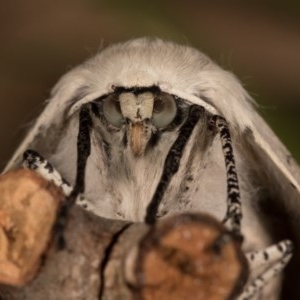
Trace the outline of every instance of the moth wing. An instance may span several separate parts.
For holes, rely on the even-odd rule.
[[[300,267],[300,190],[300,167],[289,152],[258,113],[254,113],[252,117],[254,126],[245,130],[244,135],[245,140],[259,166],[259,170],[264,174],[264,179],[267,186],[269,198],[265,199],[263,206],[264,214],[271,219],[271,229],[279,239],[289,238],[293,241],[295,248],[293,258],[286,271],[284,290],[284,295],[290,295],[289,299],[295,299],[295,295],[300,296],[300,289],[299,284],[296,284],[298,280],[295,276],[299,271]]]
[[[260,159],[263,167],[265,167],[268,174],[273,183],[278,185],[286,196],[287,202],[293,194],[296,198],[296,202],[291,204],[295,204],[296,208],[299,209],[299,222],[300,220],[300,170],[299,166],[290,153],[270,128],[262,118],[261,116],[254,112],[252,118],[254,126],[245,130],[244,135],[245,139],[253,150],[255,155]]]
[[[55,149],[59,142],[64,138],[66,138],[67,123],[71,117],[68,114],[72,106],[80,98],[84,97],[85,93],[83,86],[85,85],[84,69],[77,67],[62,77],[62,78],[53,89],[50,98],[46,101],[47,103],[43,111],[25,137],[6,166],[3,172],[19,167],[22,163],[23,152],[28,149],[32,149],[37,151],[44,156],[48,158],[55,153]],[[70,151],[75,148],[76,150],[76,142],[77,130],[75,126],[71,132],[68,132],[68,136],[70,147]]]

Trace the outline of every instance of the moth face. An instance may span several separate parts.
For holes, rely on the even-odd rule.
[[[138,92],[125,91],[120,93],[113,93],[109,95],[102,100],[102,113],[106,120],[110,125],[119,129],[125,128],[126,138],[134,155],[139,156],[143,154],[152,135],[154,133],[159,130],[164,130],[173,122],[177,113],[177,105],[175,99],[172,95],[160,91],[154,92],[150,91]]]

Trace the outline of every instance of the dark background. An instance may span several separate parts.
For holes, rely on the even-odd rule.
[[[293,154],[300,161],[299,125],[300,99],[300,0],[270,1],[247,0],[243,1],[205,1],[187,0],[183,1],[161,0],[142,1],[134,0],[62,0],[58,1],[32,0],[0,0],[0,89],[1,93],[0,110],[1,114],[0,125],[0,168],[4,165],[20,141],[30,123],[40,112],[51,88],[63,73],[97,52],[100,47],[114,42],[142,36],[155,36],[194,46],[208,54],[223,67],[237,74],[247,89],[260,105],[260,110],[264,117],[277,133]]]

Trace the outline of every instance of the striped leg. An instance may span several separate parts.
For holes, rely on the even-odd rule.
[[[214,116],[212,119],[218,129],[222,145],[224,155],[226,171],[227,175],[227,203],[228,205],[226,215],[223,221],[225,224],[228,222],[229,228],[236,234],[241,237],[240,229],[242,216],[238,178],[233,151],[232,142],[230,133],[227,122],[225,119],[219,116]]]
[[[274,277],[280,273],[287,264],[292,257],[293,245],[290,240],[284,240],[276,244],[271,246],[263,250],[252,252],[246,254],[249,264],[250,270],[261,269],[262,267],[263,271],[249,282],[243,292],[239,297],[238,300],[246,300],[250,299],[254,296]]]
[[[181,158],[183,154],[184,149],[200,117],[204,110],[201,106],[192,105],[190,109],[189,115],[187,119],[180,129],[179,135],[171,147],[168,153],[164,164],[163,171],[155,192],[147,208],[145,220],[146,224],[152,224],[156,222],[158,209],[161,202],[163,198],[165,192],[172,178],[179,168]]]
[[[61,188],[66,196],[69,196],[72,190],[72,187],[49,162],[38,153],[36,151],[32,150],[28,150],[24,152],[23,157],[23,162],[22,166],[31,170],[35,171],[47,180],[53,182],[56,186]]]
[[[61,175],[49,162],[38,153],[33,150],[28,150],[24,152],[23,158],[23,162],[22,166],[28,169],[33,170],[39,174],[44,178],[49,181],[53,182],[57,187],[61,188],[65,196],[69,196],[73,188]],[[76,204],[80,206],[89,211],[93,211],[93,208],[89,201],[80,194],[76,200]]]

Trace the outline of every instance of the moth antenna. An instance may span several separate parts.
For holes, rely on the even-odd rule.
[[[240,227],[241,225],[242,213],[240,197],[240,192],[238,178],[233,150],[231,136],[227,121],[223,117],[216,115],[212,116],[212,121],[215,125],[219,133],[223,151],[225,163],[227,179],[227,210],[226,215],[223,221],[224,223],[229,222],[230,228],[234,234],[238,237],[242,238]]]
[[[83,193],[85,188],[85,175],[87,160],[91,152],[91,148],[90,131],[92,127],[92,119],[90,113],[89,106],[85,105],[80,109],[79,116],[79,126],[77,142],[77,163],[76,178],[74,187],[70,194],[66,199],[62,205],[60,213],[58,217],[57,222],[55,228],[57,236],[57,245],[59,249],[63,249],[65,246],[65,240],[63,235],[63,231],[65,227],[68,213],[70,209],[74,204],[79,194]]]
[[[178,171],[181,158],[185,147],[191,134],[199,119],[201,114],[204,112],[204,108],[200,106],[196,105],[191,105],[188,117],[184,124],[181,126],[179,134],[177,138],[171,147],[166,157],[161,177],[154,194],[147,208],[146,213],[145,221],[147,224],[151,224],[155,223],[157,211],[166,190],[174,174]]]

